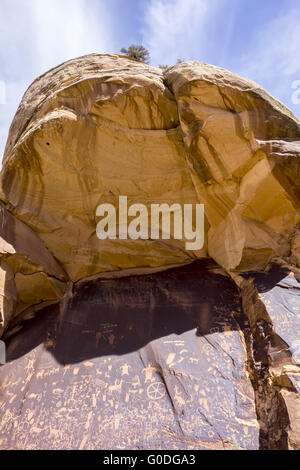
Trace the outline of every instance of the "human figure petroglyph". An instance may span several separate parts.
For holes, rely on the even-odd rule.
[[[145,383],[150,382],[152,382],[156,379],[153,376],[154,373],[157,372],[157,368],[149,364],[147,367],[142,370],[142,372],[145,372]]]
[[[120,368],[121,370],[121,374],[122,376],[126,375],[129,375],[129,369],[132,367],[128,364],[127,363],[123,364]]]
[[[141,382],[139,377],[140,376],[136,375],[133,380],[135,380],[132,383],[132,385],[134,388],[140,386],[141,386]]]

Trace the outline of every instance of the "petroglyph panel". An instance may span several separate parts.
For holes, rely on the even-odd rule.
[[[235,317],[242,315],[238,292],[230,279],[205,269],[202,261],[189,266],[151,275],[109,280],[102,280],[79,286],[64,312],[53,306],[47,308],[35,318],[23,324],[23,328],[6,342],[9,363],[0,369],[0,445],[2,449],[205,449],[258,448],[259,431],[256,416],[253,390],[245,366],[247,360],[244,341]]]

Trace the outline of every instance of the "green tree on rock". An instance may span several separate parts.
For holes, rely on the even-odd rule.
[[[129,57],[141,62],[147,63],[148,64],[150,60],[150,54],[148,50],[141,45],[132,45],[127,48],[129,49],[123,48],[121,50],[121,52]]]

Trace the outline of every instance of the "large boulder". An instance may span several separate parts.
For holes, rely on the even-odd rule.
[[[89,55],[62,64],[37,79],[25,93],[9,131],[0,178],[0,290],[0,334],[7,344],[7,363],[0,370],[0,447],[5,448],[141,448],[257,449],[300,448],[300,349],[298,335],[300,320],[299,285],[300,273],[300,124],[289,110],[254,83],[225,70],[198,62],[182,63],[163,71],[118,55]],[[204,243],[201,249],[187,250],[186,239],[99,239],[96,234],[98,205],[108,203],[118,207],[119,196],[127,196],[129,204],[205,204]]]

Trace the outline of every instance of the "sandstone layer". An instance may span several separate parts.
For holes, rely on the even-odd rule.
[[[64,63],[38,78],[25,93],[9,131],[0,178],[1,286],[0,334],[7,343],[9,363],[0,370],[0,445],[4,448],[170,448],[300,448],[299,345],[300,306],[299,299],[300,245],[300,124],[290,111],[256,84],[220,68],[198,62],[185,62],[163,71],[118,55],[90,55]],[[205,242],[202,250],[187,251],[184,240],[99,240],[96,235],[96,209],[101,202],[118,206],[119,195],[127,195],[129,204],[205,204]]]

